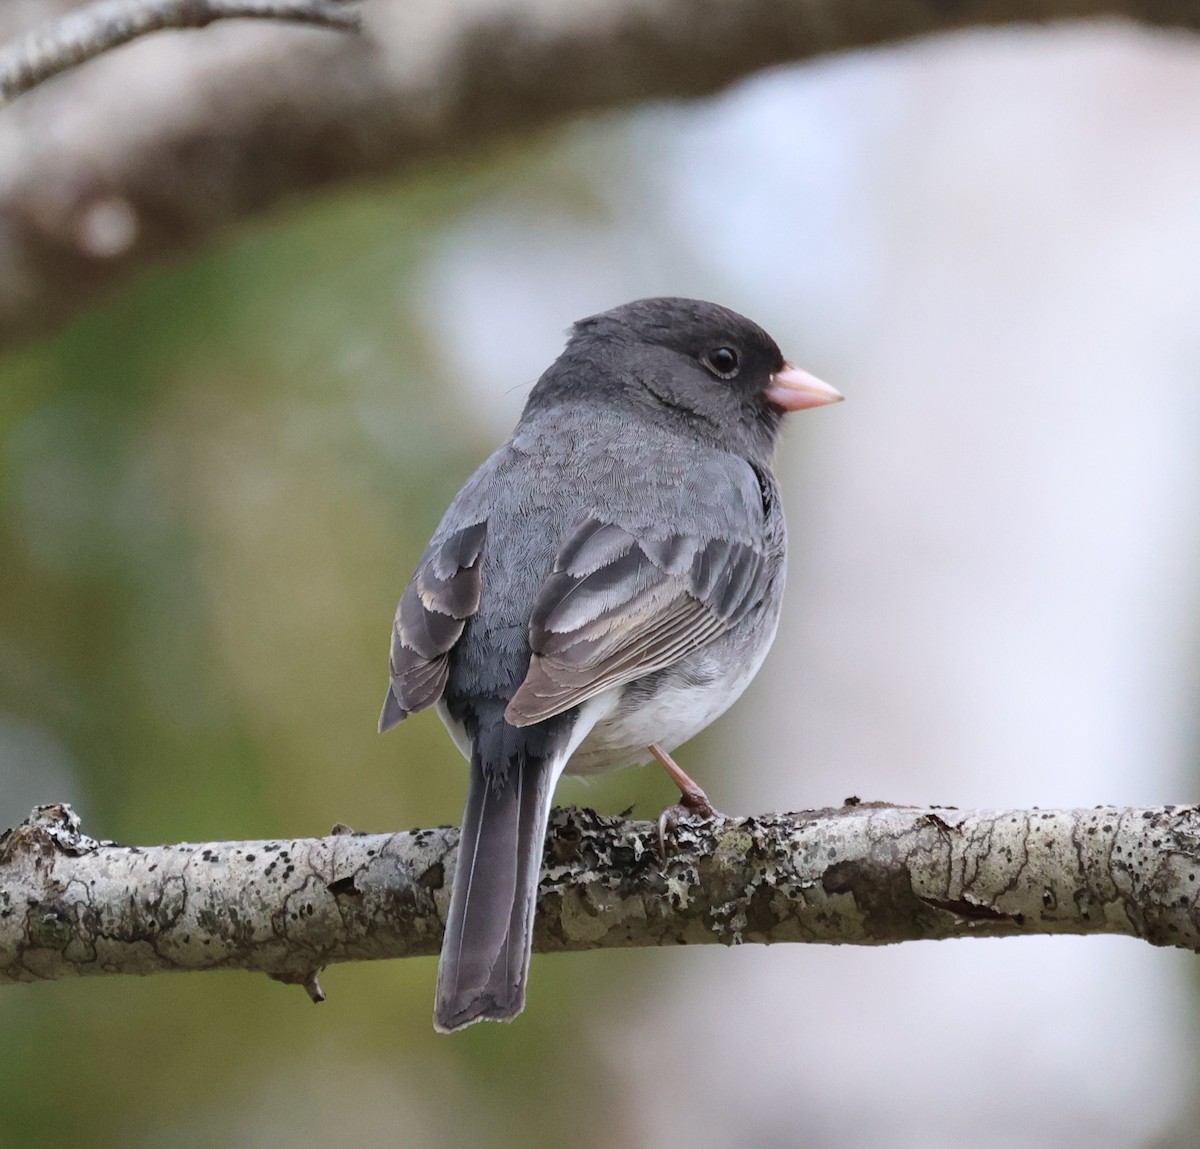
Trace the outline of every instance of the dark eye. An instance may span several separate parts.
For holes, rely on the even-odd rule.
[[[739,357],[737,352],[734,348],[727,346],[719,346],[708,351],[703,358],[705,365],[717,376],[724,379],[729,379],[736,375],[739,368]]]

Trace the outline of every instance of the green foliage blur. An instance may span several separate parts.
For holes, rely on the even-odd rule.
[[[152,271],[57,334],[0,360],[0,824],[16,822],[34,802],[72,801],[90,834],[131,843],[325,834],[337,820],[368,831],[456,821],[465,784],[462,763],[433,714],[421,715],[384,739],[375,734],[393,606],[424,543],[459,484],[493,446],[414,316],[414,275],[436,246],[439,228],[479,197],[484,176],[454,171],[396,189],[362,190],[287,213],[172,268]],[[86,1141],[93,1148],[353,1144],[559,1145],[567,1122],[575,1145],[619,1143],[620,1117],[603,1111],[603,1071],[575,1038],[581,1014],[654,965],[654,954],[534,959],[536,1005],[513,1027],[478,1027],[450,1041],[431,1032],[432,959],[332,969],[322,977],[330,1000],[315,1009],[300,990],[241,973],[86,980],[0,990],[0,1149]],[[671,796],[664,781],[627,772],[619,780],[562,796],[612,809]]]

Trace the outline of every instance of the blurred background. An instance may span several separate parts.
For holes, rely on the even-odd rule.
[[[778,456],[792,538],[787,605],[777,646],[742,704],[681,756],[721,809],[745,813],[836,804],[845,797],[972,806],[1186,803],[1197,796],[1200,656],[1200,48],[1191,37],[1092,27],[960,34],[770,72],[711,100],[600,117],[400,182],[357,186],[273,212],[172,267],[151,271],[55,333],[0,359],[0,827],[44,801],[71,801],[91,834],[131,843],[325,834],[336,820],[368,831],[456,821],[464,792],[464,767],[431,711],[376,736],[392,610],[425,541],[461,481],[504,435],[574,319],[644,294],[711,297],[759,320],[794,360],[842,389],[846,404],[792,418]],[[330,1000],[315,1010],[300,990],[239,973],[72,982],[0,991],[0,1146],[164,1147],[452,1146],[1177,1147],[1200,1146],[1197,959],[1122,938],[914,943],[875,951],[792,946],[535,957],[529,1008],[516,1024],[437,1038],[430,1027],[434,959],[334,968],[322,977]],[[652,818],[673,793],[658,773],[628,771],[589,785],[564,782],[558,799]]]

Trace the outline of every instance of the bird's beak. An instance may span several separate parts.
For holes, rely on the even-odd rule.
[[[805,371],[785,362],[782,368],[773,374],[765,393],[766,400],[787,412],[822,406],[840,401],[845,397],[831,386]]]

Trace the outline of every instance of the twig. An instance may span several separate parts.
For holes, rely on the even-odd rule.
[[[310,36],[288,53],[270,36],[227,52],[222,46],[174,54],[165,43],[146,47],[146,63],[112,84],[103,69],[79,69],[44,90],[42,99],[0,119],[0,349],[16,346],[60,323],[88,301],[154,262],[178,257],[228,226],[338,182],[421,173],[434,161],[537,135],[570,119],[648,101],[676,101],[711,95],[765,68],[970,27],[1110,19],[1200,30],[1200,6],[1190,0],[870,0],[679,0],[531,3],[520,1],[379,0],[379,15],[367,36]],[[162,60],[170,57],[175,99],[162,99]]]
[[[0,50],[0,107],[49,78],[142,36],[165,29],[199,29],[221,19],[252,18],[302,23],[343,30],[357,30],[362,18],[348,6],[358,0],[104,0],[68,14],[55,22],[33,30]]]
[[[1200,949],[1200,809],[1192,807],[993,812],[855,804],[812,812],[681,824],[666,868],[656,858],[654,825],[568,809],[553,816],[541,886],[535,948],[542,951],[708,943],[795,942],[882,944],[918,939],[1041,934],[1125,934],[1160,945]],[[322,839],[123,847],[86,838],[68,807],[40,807],[19,827],[0,836],[0,985],[81,975],[242,968],[304,986],[314,1001],[324,997],[317,974],[331,963],[431,954],[439,948],[458,836],[452,827],[373,835],[340,832]]]

